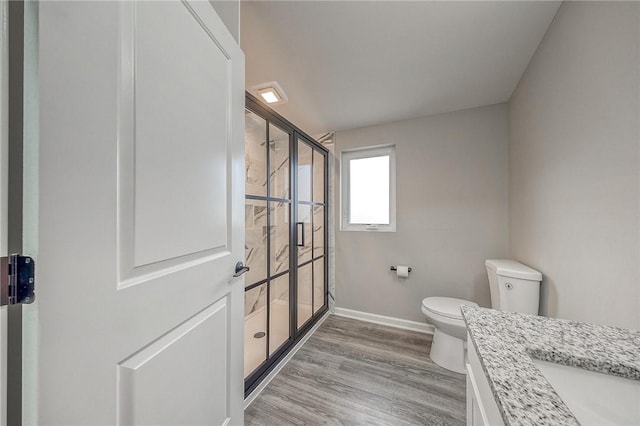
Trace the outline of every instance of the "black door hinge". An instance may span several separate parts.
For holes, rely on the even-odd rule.
[[[31,304],[35,299],[35,262],[31,257],[14,254],[7,257],[0,257],[0,306],[20,304]]]

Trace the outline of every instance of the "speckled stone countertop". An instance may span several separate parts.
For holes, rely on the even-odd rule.
[[[531,357],[543,360],[632,379],[640,380],[640,331],[635,331],[586,323],[466,306],[462,306],[461,310],[467,325],[467,329],[476,348],[480,361],[506,425],[537,425],[541,424],[574,425],[580,424],[534,364]]]

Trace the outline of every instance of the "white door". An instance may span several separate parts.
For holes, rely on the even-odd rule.
[[[36,304],[38,328],[24,331],[37,334],[37,377],[29,392],[37,392],[37,423],[42,424],[97,424],[210,425],[243,423],[243,278],[233,278],[235,264],[244,258],[243,217],[244,55],[207,1],[43,2],[39,5],[39,206]]]

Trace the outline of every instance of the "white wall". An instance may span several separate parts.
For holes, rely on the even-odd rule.
[[[561,7],[512,97],[509,107],[510,123],[509,168],[510,256],[542,271],[544,278],[542,291],[541,314],[631,328],[640,328],[639,216],[639,69],[639,4],[635,2],[565,2]]]
[[[210,0],[210,2],[235,40],[240,44],[240,0]]]
[[[488,282],[484,265],[485,259],[507,256],[508,249],[507,151],[508,137],[508,113],[506,104],[495,105],[340,132],[336,134],[336,151],[360,147],[395,143],[397,159],[397,233],[353,232],[341,231],[336,223],[336,307],[361,311],[416,321],[426,321],[419,308],[424,297],[440,295],[471,299],[485,306],[490,304]],[[408,279],[398,279],[388,268],[395,264],[409,265],[414,269]]]

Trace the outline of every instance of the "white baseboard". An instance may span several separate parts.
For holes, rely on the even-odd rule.
[[[304,344],[315,332],[329,316],[331,312],[327,312],[300,340],[290,351],[248,396],[244,399],[244,410],[248,407],[264,389],[269,383],[289,361]]]
[[[435,327],[430,324],[407,320],[375,314],[358,311],[337,307],[335,309],[335,315],[364,321],[388,326],[403,329],[429,334],[433,334],[435,331]]]

